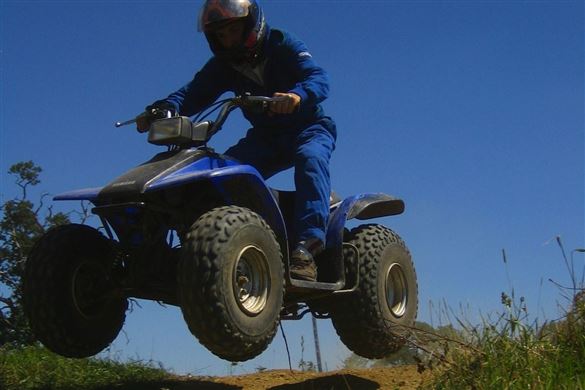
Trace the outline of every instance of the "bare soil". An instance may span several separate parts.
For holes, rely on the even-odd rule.
[[[367,369],[347,369],[324,373],[318,373],[283,370],[274,370],[240,376],[220,377],[179,377],[174,380],[153,384],[134,384],[117,388],[121,390],[132,390],[136,389],[147,390],[260,390],[268,389],[273,390],[321,390],[351,390],[372,390],[377,389],[398,390],[411,390],[418,389],[428,377],[427,373],[419,374],[416,366],[401,366],[399,367],[387,367]]]

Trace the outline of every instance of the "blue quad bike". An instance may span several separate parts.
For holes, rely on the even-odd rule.
[[[387,227],[377,224],[365,224],[349,230],[344,225],[353,218],[361,220],[400,214],[404,209],[403,201],[381,193],[355,195],[342,200],[332,193],[326,248],[316,259],[319,279],[313,282],[292,279],[288,272],[290,244],[288,240],[295,192],[270,189],[255,168],[217,153],[206,144],[222,126],[232,110],[265,110],[273,98],[246,95],[223,100],[211,106],[201,120],[178,116],[168,117],[163,109],[142,113],[156,118],[148,130],[148,143],[167,146],[168,150],[122,175],[104,187],[78,190],[56,196],[54,200],[79,200],[91,202],[103,225],[100,230],[82,224],[68,224],[51,229],[38,240],[27,259],[23,281],[24,307],[34,334],[50,350],[67,357],[88,357],[102,351],[116,338],[124,323],[129,298],[147,299],[179,306],[190,330],[202,344],[218,357],[231,361],[244,361],[255,357],[265,350],[274,337],[281,319],[299,319],[309,312],[317,318],[330,318],[343,343],[356,354],[368,358],[383,358],[398,350],[404,343],[416,316],[418,303],[417,279],[410,253],[402,239]],[[216,121],[202,120],[218,108]]]

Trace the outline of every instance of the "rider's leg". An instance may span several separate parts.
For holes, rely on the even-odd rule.
[[[295,203],[295,230],[297,241],[291,256],[291,276],[299,279],[310,280],[316,280],[316,266],[313,258],[325,247],[325,238],[329,213],[329,202],[331,189],[329,169],[330,156],[335,148],[336,131],[334,122],[327,120],[323,120],[307,128],[297,136],[295,158],[295,184],[296,188]]]
[[[275,131],[263,130],[265,129],[251,128],[245,137],[239,140],[237,144],[229,148],[224,154],[232,157],[243,163],[254,166],[265,179],[266,179],[283,170],[292,167],[293,151],[289,151],[281,147],[281,144],[287,144],[281,141],[282,135]],[[292,141],[287,142],[290,145]]]

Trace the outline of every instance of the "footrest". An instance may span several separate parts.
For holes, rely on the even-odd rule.
[[[344,287],[341,281],[334,283],[319,282],[315,282],[300,280],[289,278],[289,282],[291,286],[290,290],[297,292],[310,290],[311,291],[334,291],[339,290]]]

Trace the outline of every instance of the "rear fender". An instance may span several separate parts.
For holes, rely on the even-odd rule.
[[[327,235],[327,247],[332,253],[334,259],[342,259],[342,246],[344,229],[347,221],[354,218],[364,220],[381,217],[401,214],[404,210],[405,206],[403,201],[386,194],[380,193],[370,193],[357,195],[344,199],[339,205],[332,209],[329,221]]]

